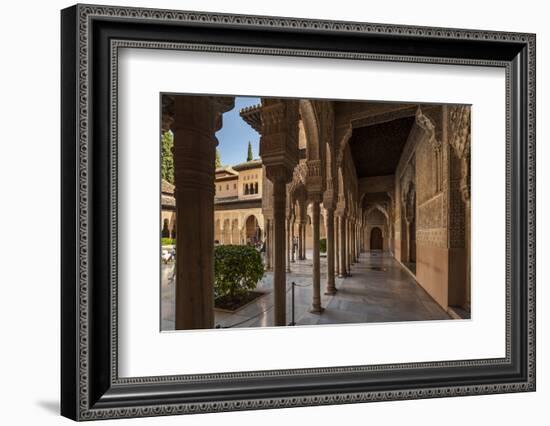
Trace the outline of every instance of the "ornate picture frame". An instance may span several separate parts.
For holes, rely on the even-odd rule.
[[[62,184],[61,379],[61,414],[75,420],[85,420],[257,409],[531,391],[535,391],[535,34],[329,21],[88,5],[77,5],[61,11],[62,89]],[[504,68],[506,75],[506,261],[506,356],[502,358],[395,364],[389,364],[167,376],[121,378],[118,374],[117,269],[117,86],[117,51],[122,47],[173,50],[187,49],[201,51],[432,64],[473,65]]]

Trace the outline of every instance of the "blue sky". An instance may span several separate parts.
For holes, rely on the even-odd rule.
[[[222,128],[215,134],[219,142],[218,147],[221,157],[222,164],[225,166],[238,164],[246,161],[248,142],[251,142],[254,159],[259,157],[259,134],[240,118],[239,112],[243,107],[260,104],[260,98],[250,97],[235,97],[235,107],[231,110],[223,114],[223,123]]]

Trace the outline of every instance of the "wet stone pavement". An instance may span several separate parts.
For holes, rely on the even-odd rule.
[[[294,314],[296,325],[337,324],[432,320],[450,319],[449,315],[418,285],[410,273],[393,258],[389,253],[371,252],[362,253],[359,262],[352,265],[350,277],[336,279],[337,293],[332,296],[324,295],[326,280],[326,258],[321,256],[321,283],[322,305],[325,309],[321,314],[310,313],[312,297],[311,275],[312,269],[311,251],[305,260],[291,263],[291,273],[287,272],[287,322],[292,320],[292,309],[291,292],[292,282],[296,282],[295,295]],[[268,271],[258,284],[257,291],[266,293],[233,313],[219,311],[215,311],[215,322],[217,327],[264,327],[273,325],[273,273]],[[161,330],[174,330],[175,307],[174,302],[173,264],[162,265],[161,302]]]

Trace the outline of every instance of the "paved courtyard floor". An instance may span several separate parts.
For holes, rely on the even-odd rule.
[[[292,314],[291,290],[292,282],[296,283],[294,313],[296,325],[387,322],[450,319],[449,315],[418,285],[410,273],[388,253],[376,252],[362,253],[359,262],[351,266],[351,277],[336,278],[337,293],[332,296],[324,295],[326,280],[326,258],[321,257],[321,286],[323,313],[319,314],[310,313],[312,297],[311,275],[312,271],[311,251],[305,255],[308,259],[291,263],[291,272],[287,274],[287,320],[291,322]],[[266,294],[233,313],[215,311],[216,327],[264,327],[273,325],[273,274],[268,271],[258,285],[257,290]],[[175,305],[174,300],[173,265],[162,265],[161,310],[161,330],[174,330]]]

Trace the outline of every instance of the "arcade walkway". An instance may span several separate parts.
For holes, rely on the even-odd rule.
[[[415,281],[412,277],[390,254],[378,252],[362,253],[359,263],[352,265],[352,277],[336,279],[337,293],[333,296],[322,295],[322,306],[326,309],[321,315],[309,313],[312,298],[311,275],[312,268],[311,251],[305,260],[290,264],[292,272],[287,273],[287,319],[290,323],[292,316],[291,291],[291,283],[295,281],[295,321],[297,325],[410,321],[451,319],[448,315]],[[215,311],[215,324],[222,328],[245,327],[264,327],[273,325],[273,304],[272,281],[273,275],[270,271],[258,285],[258,290],[267,293],[234,313]],[[174,330],[174,286],[171,282],[162,288],[162,330]],[[326,279],[326,257],[321,257],[321,282],[323,291]]]

